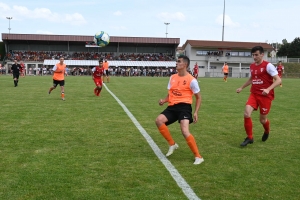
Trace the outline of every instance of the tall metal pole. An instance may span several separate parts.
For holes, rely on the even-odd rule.
[[[11,17],[6,17],[9,21],[9,26],[8,31],[9,29],[9,35],[10,33],[10,29],[11,31],[10,24],[10,20],[13,18]]]
[[[223,21],[222,34],[222,41],[224,41],[224,29],[225,15],[225,0],[224,0],[224,4],[223,15]]]
[[[167,22],[163,23],[166,25],[166,37],[167,39],[167,35],[168,33],[167,28],[170,23],[165,23]]]

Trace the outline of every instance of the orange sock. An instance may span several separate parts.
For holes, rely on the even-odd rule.
[[[165,139],[166,139],[170,146],[175,144],[175,142],[172,137],[167,126],[164,124],[162,125],[158,128],[160,133],[162,134]]]
[[[65,94],[64,96],[64,92],[61,93],[61,98],[64,98]]]
[[[264,133],[268,134],[270,131],[270,122],[268,119],[265,124],[263,124],[264,129],[265,129]]]
[[[252,123],[252,119],[250,118],[244,118],[244,125],[246,133],[249,139],[253,139],[253,133],[252,128],[253,124]]]
[[[199,157],[200,158],[202,157],[199,152],[198,148],[196,144],[196,142],[192,134],[190,134],[186,139],[188,145],[193,153],[194,153],[195,157]]]

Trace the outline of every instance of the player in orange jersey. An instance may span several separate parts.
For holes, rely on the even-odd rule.
[[[102,89],[102,80],[101,76],[102,77],[104,73],[103,64],[103,60],[101,60],[103,59],[99,60],[99,66],[97,66],[93,68],[92,69],[92,79],[93,79],[96,86],[94,89],[94,94],[97,96],[99,96]]]
[[[227,82],[228,72],[229,70],[227,62],[226,61],[222,68],[222,71],[224,74],[223,80],[226,82]]]
[[[110,78],[109,75],[110,75],[109,72],[109,62],[108,64],[107,59],[105,59],[105,61],[103,63],[104,72],[104,76],[106,77],[107,82],[109,83]],[[104,77],[103,78],[103,83],[104,81]]]
[[[56,88],[59,83],[61,90],[61,99],[64,100],[65,100],[64,89],[64,85],[65,83],[64,78],[66,66],[66,64],[64,64],[64,59],[62,56],[60,59],[60,62],[56,64],[53,68],[53,86],[51,87],[50,88],[48,92],[50,94],[52,90]]]
[[[188,69],[190,62],[189,58],[187,56],[181,55],[176,62],[176,69],[178,73],[171,76],[169,81],[168,88],[168,95],[164,99],[160,99],[158,103],[162,106],[164,103],[168,102],[168,106],[156,119],[156,125],[159,131],[167,141],[170,145],[169,150],[166,156],[173,154],[174,150],[178,148],[178,144],[174,141],[171,135],[167,126],[177,121],[180,123],[181,131],[187,143],[194,155],[195,159],[194,164],[196,165],[202,163],[204,160],[200,154],[196,143],[195,139],[189,130],[189,124],[193,122],[196,123],[198,120],[198,112],[200,108],[201,102],[200,88],[196,79],[192,75],[188,73]],[[192,108],[193,94],[196,98],[196,101],[194,113],[192,115]]]

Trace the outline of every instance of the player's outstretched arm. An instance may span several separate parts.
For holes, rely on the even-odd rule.
[[[239,93],[246,87],[250,85],[251,85],[252,81],[251,76],[240,88],[236,89],[236,92]]]

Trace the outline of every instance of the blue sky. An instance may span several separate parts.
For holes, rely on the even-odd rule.
[[[93,35],[99,31],[104,31],[113,36],[146,37],[166,37],[166,26],[163,22],[168,22],[168,37],[180,38],[181,46],[187,39],[202,40],[222,40],[222,28],[223,6],[224,0],[154,0],[150,1],[142,0],[86,0],[60,1],[56,0],[46,1],[18,0],[0,0],[0,33],[8,33],[9,20],[5,17],[14,17],[11,21],[11,33],[42,34],[75,35]],[[224,41],[231,41],[260,42],[277,42],[281,43],[282,39],[286,39],[290,42],[300,35],[299,19],[300,1],[296,0],[254,0],[250,1],[240,0],[226,0]]]

